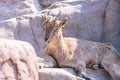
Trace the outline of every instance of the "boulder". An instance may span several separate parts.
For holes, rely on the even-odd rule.
[[[86,80],[82,78],[81,78],[78,76],[76,74],[74,70],[70,68],[42,68],[44,69],[39,69],[39,80]],[[96,70],[88,68],[85,73],[86,77],[87,76],[92,80],[112,80],[111,76],[103,69],[100,69]]]
[[[118,51],[120,52],[120,21],[119,23],[120,19],[120,1],[118,0],[110,0],[106,8],[105,15],[105,20],[104,21],[105,25],[104,30],[104,34],[103,39],[104,37],[104,42],[111,42]]]
[[[39,69],[39,80],[86,80],[77,76],[75,76],[75,73],[73,69],[68,68],[64,69],[54,68],[42,68],[44,69]],[[71,73],[70,74],[70,72],[71,72]]]
[[[107,73],[104,69],[100,69],[94,70],[96,69],[87,68],[86,73],[85,71],[86,77],[87,75],[90,79],[95,80],[112,80],[112,78],[108,72]]]
[[[38,11],[42,10],[42,6],[39,4],[39,0],[34,0],[35,7],[37,11]]]
[[[36,10],[35,6],[33,2],[35,0],[1,0],[0,3],[0,21],[3,20],[14,17],[22,15],[27,14],[34,12],[36,12]]]
[[[0,80],[38,80],[38,61],[37,61],[35,52],[33,48],[29,43],[21,41],[11,40],[4,39],[0,39]]]
[[[112,42],[114,46],[118,49],[119,49],[119,29],[120,31],[118,24],[119,24],[118,19],[119,19],[117,9],[119,9],[119,3],[118,1],[108,0],[103,0],[101,3],[101,0],[86,1],[86,0],[83,1],[79,0],[70,1],[68,0],[63,0],[65,1],[60,1],[51,6],[47,9],[41,11],[41,12],[35,12],[31,14],[25,15],[23,15],[19,17],[6,20],[0,22],[0,37],[3,38],[21,40],[26,41],[32,44],[38,56],[42,56],[45,45],[43,37],[44,37],[43,32],[42,26],[43,22],[42,17],[42,12],[48,12],[48,15],[52,15],[57,17],[61,19],[65,18],[63,17],[68,17],[69,19],[68,23],[63,29],[63,34],[64,36],[73,37],[89,40],[99,42]],[[112,12],[116,13],[113,15],[110,13]],[[109,7],[115,8],[113,9],[109,9]],[[116,25],[116,28],[111,28],[115,26],[113,25]],[[114,20],[111,19],[116,19]],[[114,38],[111,37],[116,37]],[[108,9],[107,7],[108,5]],[[113,4],[115,5],[112,5]]]
[[[43,22],[42,21],[42,16],[41,18],[42,14],[40,13],[32,13],[34,14],[25,15],[15,18],[13,18],[6,20],[0,22],[0,38],[11,39],[20,40],[25,41],[31,43],[35,50],[38,56],[40,56],[44,53],[43,52],[45,45],[43,38],[43,32],[42,27],[41,27]]]
[[[43,7],[47,7],[51,5],[53,3],[57,1],[58,0],[38,0],[40,5]]]

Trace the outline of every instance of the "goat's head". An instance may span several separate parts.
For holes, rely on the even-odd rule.
[[[62,30],[61,29],[65,24],[68,20],[67,18],[66,18],[62,20],[57,19],[53,17],[52,16],[48,17],[45,15],[43,16],[44,24],[43,22],[44,36],[45,36],[44,39],[47,43],[48,42],[52,39],[54,39],[58,37],[62,34]]]

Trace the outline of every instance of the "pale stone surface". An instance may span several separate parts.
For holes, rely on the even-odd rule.
[[[47,7],[51,5],[53,3],[57,1],[58,0],[38,0],[40,5],[43,7]]]
[[[109,42],[113,43],[113,44],[118,51],[120,52],[120,0],[109,0],[109,2],[106,9],[105,16],[105,21],[104,34],[104,38],[105,42]]]
[[[43,22],[42,21],[41,15],[42,15],[41,13],[37,14],[38,13],[32,13],[34,14],[25,15],[20,17],[14,18],[8,20],[2,21],[0,23],[0,38],[11,39],[20,40],[25,41],[31,43],[35,50],[38,56],[41,56],[43,53],[44,48],[45,44],[43,38],[43,34],[42,27],[41,27]]]
[[[109,1],[110,0],[101,0],[103,1],[99,0],[63,0],[65,1],[61,1],[51,6],[48,12],[51,15],[53,15],[57,17],[63,19],[61,18],[68,17],[69,20],[67,25],[63,28],[65,28],[65,30],[63,30],[65,36],[75,37],[84,39],[89,40],[100,42],[102,42],[103,39],[102,39],[104,32],[103,34],[104,26],[104,22],[103,24],[104,18],[103,19],[106,8],[107,4]],[[67,31],[68,30],[70,31]]]
[[[44,69],[39,69],[39,79],[42,80],[86,80],[75,75],[75,73],[73,69],[67,68],[69,69],[65,68],[67,69],[52,68],[42,68]],[[71,73],[70,74],[70,72],[71,72]]]
[[[4,39],[0,39],[0,80],[38,80],[38,63],[35,52],[33,48],[29,43],[21,41],[10,40]]]
[[[98,69],[96,70],[88,68],[89,69],[87,69],[85,74],[90,78],[93,80],[112,80],[112,77],[107,73],[109,72],[107,72],[103,69]]]
[[[0,21],[3,20],[14,17],[21,15],[28,14],[29,13],[36,12],[36,10],[35,6],[33,2],[35,0],[0,0]]]
[[[42,8],[40,4],[39,5],[39,0],[34,0],[35,7],[37,11],[43,10],[42,9]]]
[[[85,80],[77,76],[74,70],[70,68],[42,68],[44,69],[39,69],[39,79],[42,80]],[[103,69],[94,70],[89,68],[89,69],[86,70],[85,74],[90,78],[93,80],[112,80],[109,74]]]

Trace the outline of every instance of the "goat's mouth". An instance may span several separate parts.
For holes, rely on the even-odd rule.
[[[45,42],[48,43],[50,42],[50,39],[49,39]]]
[[[45,42],[49,43],[50,41],[50,39],[49,39]]]

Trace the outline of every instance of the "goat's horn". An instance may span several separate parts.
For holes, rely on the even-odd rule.
[[[46,12],[42,12],[43,14],[43,19],[44,21],[48,19],[47,14]]]

